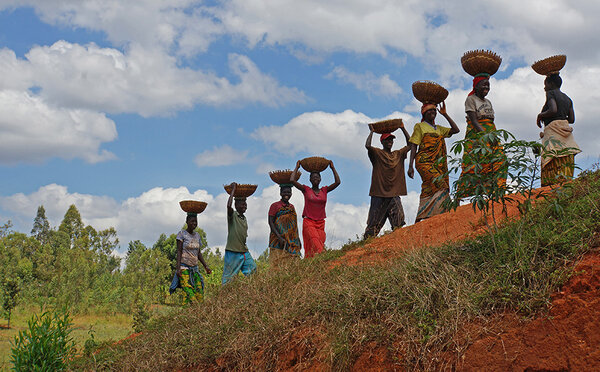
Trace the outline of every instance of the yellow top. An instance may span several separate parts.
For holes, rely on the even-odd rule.
[[[415,125],[412,136],[410,137],[409,142],[416,144],[418,147],[421,143],[424,135],[428,133],[438,134],[443,137],[448,137],[451,130],[451,128],[438,125],[437,124],[435,129],[433,126],[426,122],[420,122]]]

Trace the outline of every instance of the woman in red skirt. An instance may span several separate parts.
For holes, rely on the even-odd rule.
[[[297,177],[297,173],[300,166],[300,161],[298,161],[296,167],[291,175],[291,183],[299,190],[303,193],[305,201],[304,209],[302,214],[303,220],[303,237],[305,253],[305,258],[309,258],[323,251],[326,238],[325,229],[325,221],[326,215],[325,208],[327,200],[327,194],[332,191],[340,185],[341,180],[331,160],[329,164],[334,176],[334,183],[328,186],[320,187],[321,177],[320,172],[310,172],[310,182],[312,186],[303,185],[296,181]]]

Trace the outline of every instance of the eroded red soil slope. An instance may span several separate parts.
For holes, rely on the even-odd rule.
[[[552,303],[548,314],[530,321],[521,321],[514,315],[506,314],[492,321],[486,328],[490,331],[480,335],[468,348],[461,361],[456,364],[457,370],[466,371],[600,371],[600,254],[597,250],[587,255],[576,265],[575,270],[577,274],[568,281],[559,292],[552,296]]]

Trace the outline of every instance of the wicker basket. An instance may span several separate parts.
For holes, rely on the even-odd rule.
[[[270,177],[275,183],[280,184],[290,184],[290,179],[291,175],[294,171],[287,169],[285,170],[278,170],[269,172]],[[296,181],[297,181],[302,173],[299,171],[297,172]]]
[[[549,75],[558,74],[561,69],[565,66],[567,57],[564,55],[556,55],[538,61],[531,65],[533,70],[537,73],[541,75]]]
[[[236,191],[234,195],[234,197],[248,197],[252,195],[256,190],[257,189],[257,185],[253,184],[237,184]],[[224,188],[226,192],[231,196],[232,186],[231,184],[229,185],[224,185]]]
[[[321,172],[325,170],[330,164],[330,160],[323,157],[314,156],[312,157],[308,157],[300,160],[300,166],[308,172]]]
[[[412,88],[413,94],[415,98],[424,104],[434,104],[436,105],[444,101],[447,97],[449,93],[445,88],[438,84],[434,82],[430,81],[417,81],[413,83]]]
[[[179,203],[182,210],[188,213],[202,213],[205,209],[207,207],[207,203],[206,202],[191,200],[184,200]]]
[[[387,133],[391,133],[403,126],[403,122],[402,119],[389,119],[391,120],[386,120],[374,123],[372,123],[373,128],[374,132],[381,134]]]
[[[461,59],[461,63],[464,70],[469,74],[473,76],[481,73],[485,73],[492,75],[496,73],[502,61],[502,58],[493,52],[488,50],[474,50],[465,53]]]

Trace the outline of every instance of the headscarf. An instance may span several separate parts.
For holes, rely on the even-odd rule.
[[[473,79],[473,87],[472,91],[467,95],[469,96],[473,95],[475,93],[474,90],[478,83],[484,80],[489,79],[490,75],[487,73],[478,73]]]
[[[431,109],[436,109],[436,105],[429,103],[424,103],[422,106],[421,111],[422,116],[425,112],[426,112]]]
[[[188,218],[191,217],[197,217],[198,213],[192,212],[187,212],[187,216]]]
[[[382,142],[386,139],[390,137],[395,138],[396,138],[394,134],[390,133],[383,133],[380,138],[380,142]]]

